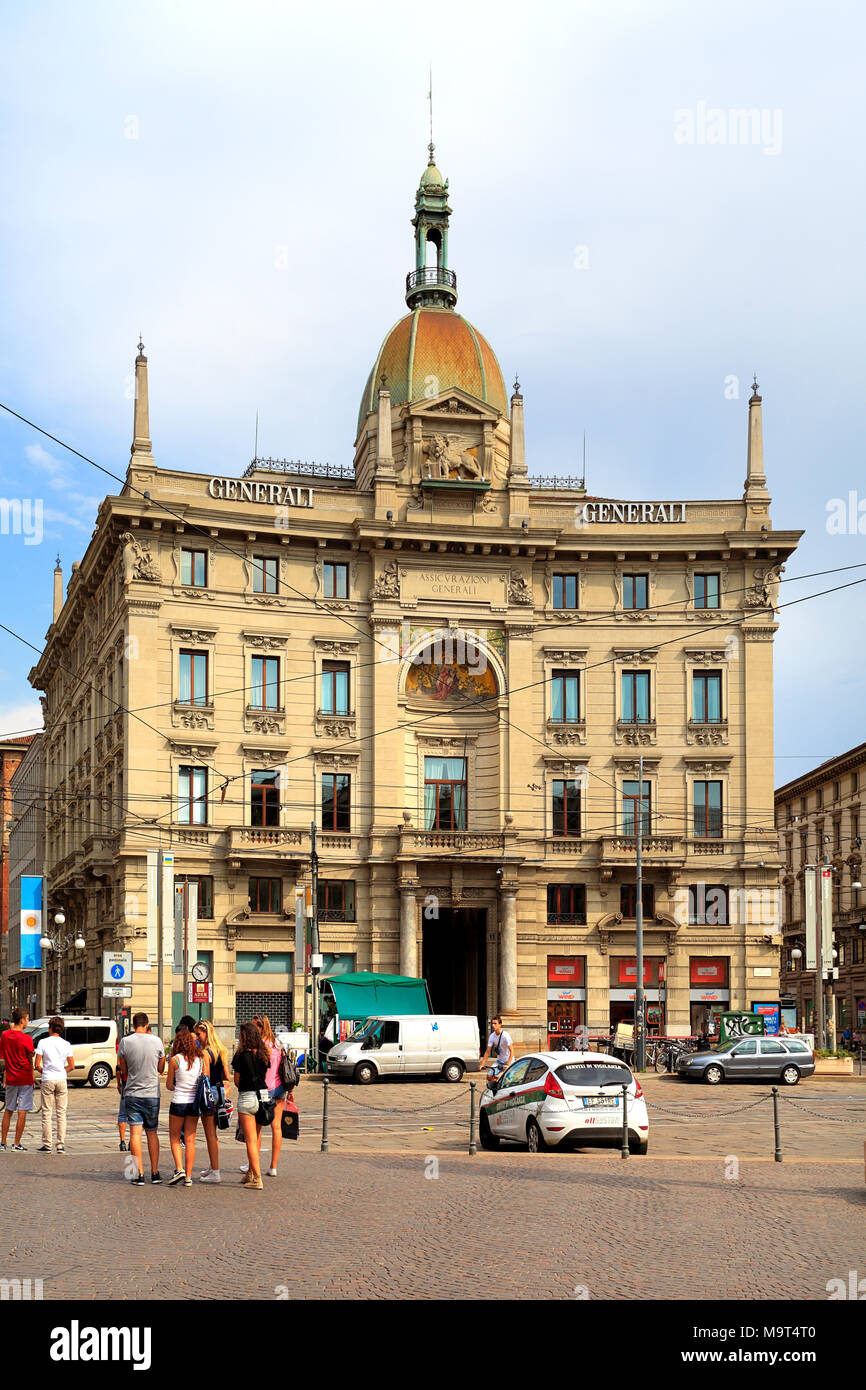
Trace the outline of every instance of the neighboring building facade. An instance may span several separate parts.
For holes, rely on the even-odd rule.
[[[866,1038],[866,915],[863,891],[853,885],[861,882],[862,866],[861,796],[866,784],[866,744],[862,744],[776,789],[776,819],[783,859],[781,879],[784,937],[781,992],[795,1001],[798,1023],[807,1031],[814,1030],[817,971],[806,971],[804,866],[830,865],[833,877],[833,937],[838,975],[833,984],[837,1041],[845,1028]],[[798,959],[791,954],[797,948],[802,953]]]
[[[8,994],[10,1007],[19,1005],[27,1007],[33,1017],[44,1013],[45,1000],[40,969],[27,968],[21,952],[21,876],[43,877],[45,872],[44,812],[45,790],[44,736],[40,734],[33,737],[11,780],[12,810],[9,837],[9,929],[7,938]]]
[[[320,937],[326,965],[426,976],[437,1012],[502,1013],[523,1044],[585,1024],[595,1032],[630,1014],[635,981],[635,815],[643,815],[646,980],[651,1031],[691,1032],[712,1008],[743,1007],[757,973],[765,990],[778,991],[778,861],[772,846],[772,646],[780,572],[801,533],[773,531],[763,463],[761,396],[749,400],[747,477],[741,497],[709,501],[609,500],[587,495],[582,480],[529,477],[520,386],[508,396],[497,359],[483,336],[455,312],[456,278],[447,263],[448,193],[431,152],[416,198],[416,268],[406,279],[407,314],[386,336],[363,393],[352,468],[328,468],[258,460],[238,480],[156,468],[150,439],[146,359],[139,347],[133,450],[123,493],[102,502],[94,535],[57,611],[31,682],[46,693],[47,853],[53,902],[87,938],[87,1008],[100,1010],[100,950],[131,948],[138,963],[133,1004],[156,1011],[156,969],[146,959],[146,850],[172,849],[177,873],[199,881],[198,951],[213,969],[215,1022],[228,1028],[258,1009],[304,1017],[304,978],[293,954],[295,890],[310,882],[311,822],[318,827]],[[182,1008],[181,979],[166,979],[166,1010]]]
[[[13,815],[12,802],[12,779],[34,736],[27,735],[0,742],[0,1018],[8,1017],[11,1006],[8,983],[8,934],[10,918],[9,879],[9,832]]]

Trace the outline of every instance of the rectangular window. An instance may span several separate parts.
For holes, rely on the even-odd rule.
[[[554,780],[552,784],[552,815],[554,836],[579,836],[581,832],[581,786],[579,780]]]
[[[623,671],[622,676],[622,721],[629,723],[650,723],[650,673]]]
[[[853,772],[851,780],[851,785],[852,793],[857,793],[859,786],[859,772]]]
[[[554,884],[547,884],[547,922],[554,924],[578,924],[582,925],[586,923],[586,889],[584,884]]]
[[[554,722],[580,722],[579,678],[578,672],[554,671],[551,682],[551,717]]]
[[[729,925],[728,893],[728,886],[716,884],[710,885],[700,883],[689,886],[689,925]]]
[[[249,904],[252,912],[266,913],[275,913],[281,910],[282,903],[281,878],[250,877],[249,882]]]
[[[622,883],[620,889],[620,912],[623,917],[629,920],[635,920],[637,898],[636,887],[635,883]],[[645,920],[652,920],[655,913],[655,904],[654,899],[655,889],[653,884],[642,883],[642,915]]]
[[[834,834],[834,850],[838,851],[841,850],[841,822],[836,821],[833,828]]]
[[[833,801],[838,800],[840,795],[840,783],[838,780],[833,782]]]
[[[324,562],[323,570],[324,598],[348,599],[349,565],[344,563]]]
[[[202,587],[207,587],[207,552],[202,550],[181,549],[181,582],[183,586]]]
[[[553,574],[553,609],[577,609],[577,574]]]
[[[198,918],[203,919],[213,919],[213,876],[175,875],[174,881],[176,885],[187,882],[198,884]]]
[[[645,780],[640,788],[637,781],[624,780],[622,790],[622,833],[626,836],[635,836],[637,832],[638,801],[642,802],[640,807],[641,821],[640,826],[642,835],[649,835],[651,830],[651,784]]]
[[[648,576],[644,574],[625,574],[623,578],[623,608],[630,610],[646,609],[648,605]]]
[[[257,593],[274,594],[278,593],[278,562],[276,558],[258,556],[254,556],[252,561],[253,573],[253,591]]]
[[[208,793],[208,768],[188,766],[179,767],[178,819],[181,824],[203,825],[207,823],[208,817],[207,797]]]
[[[251,707],[258,709],[280,709],[280,680],[279,673],[280,663],[279,658],[252,657]]]
[[[720,672],[693,672],[693,700],[692,719],[696,722],[720,722],[722,717],[721,706],[722,677]]]
[[[323,774],[321,786],[322,802],[322,818],[321,829],[327,831],[341,831],[348,832],[350,828],[350,776],[346,774]]]
[[[318,884],[318,921],[323,922],[355,922],[355,885],[353,881],[319,879]]]
[[[467,825],[466,802],[466,760],[462,758],[424,757],[424,813],[426,830],[465,830]]]
[[[816,804],[818,808],[823,808],[823,788],[819,788],[817,791],[817,795]]]
[[[348,714],[350,709],[349,698],[349,686],[350,664],[345,662],[324,661],[322,667],[321,690],[321,713]]]
[[[279,825],[280,816],[279,793],[279,774],[275,771],[261,771],[252,771],[251,778],[251,814],[250,825],[259,827]]]
[[[179,658],[178,701],[183,704],[204,705],[208,704],[208,653],[180,650]]]
[[[698,838],[720,838],[722,834],[722,781],[695,781],[693,794],[694,824],[694,836]]]
[[[694,574],[694,607],[700,609],[718,609],[720,605],[720,575],[716,573]]]

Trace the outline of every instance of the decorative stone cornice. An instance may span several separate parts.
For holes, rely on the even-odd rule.
[[[288,637],[272,633],[260,633],[244,631],[240,634],[246,644],[262,650],[277,650],[286,647]]]
[[[585,662],[587,655],[587,649],[569,649],[557,647],[544,647],[543,652],[544,659],[558,665]]]
[[[174,637],[179,641],[200,644],[208,644],[214,642],[216,635],[216,628],[194,628],[170,622],[169,626]]]
[[[351,656],[357,654],[360,644],[358,640],[342,640],[338,641],[317,637],[313,639],[316,650],[325,656]],[[391,621],[390,626],[396,625]]]

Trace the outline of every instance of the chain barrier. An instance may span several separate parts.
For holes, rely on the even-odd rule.
[[[766,1095],[751,1103],[720,1112],[704,1112],[690,1113],[681,1109],[674,1110],[660,1105],[654,1101],[647,1100],[647,1107],[650,1115],[654,1110],[680,1118],[693,1119],[723,1119],[728,1116],[753,1109],[772,1100],[772,1095]]]
[[[864,1115],[852,1118],[840,1117],[832,1115],[826,1115],[815,1112],[801,1102],[790,1096],[780,1093],[782,1100],[791,1105],[820,1120],[842,1123],[864,1125]]]
[[[331,1088],[330,1093],[331,1098],[338,1098],[346,1101],[362,1109],[378,1114],[409,1115],[425,1113],[461,1101],[465,1104],[466,1098],[466,1090],[461,1090],[445,1099],[425,1106],[413,1107],[407,1109],[387,1107],[366,1103],[342,1091]]]

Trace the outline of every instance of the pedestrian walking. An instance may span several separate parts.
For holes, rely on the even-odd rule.
[[[479,1069],[483,1069],[489,1057],[494,1057],[492,1072],[496,1075],[502,1073],[511,1063],[514,1059],[513,1041],[511,1037],[503,1028],[501,1016],[496,1015],[491,1022],[491,1032],[488,1039],[486,1051],[481,1059]]]
[[[11,1026],[0,1035],[0,1059],[2,1063],[6,1090],[5,1105],[0,1132],[0,1152],[8,1151],[7,1141],[12,1115],[16,1115],[14,1142],[11,1147],[12,1151],[26,1151],[22,1142],[28,1113],[32,1111],[34,1094],[34,1080],[32,1060],[34,1049],[32,1036],[25,1031],[30,1018],[26,1008],[19,1006],[12,1010]]]
[[[220,1183],[221,1179],[218,1136],[217,1131],[217,1111],[230,1093],[228,1052],[209,1020],[203,1020],[195,1025],[195,1035],[204,1055],[208,1057],[208,1078],[216,1093],[216,1109],[212,1112],[201,1111],[201,1115],[210,1166],[199,1176],[201,1182]]]
[[[266,1175],[272,1177],[277,1177],[277,1167],[282,1145],[282,1132],[281,1123],[287,1089],[280,1075],[280,1064],[284,1054],[282,1049],[277,1042],[268,1016],[254,1018],[253,1022],[259,1029],[270,1059],[265,1081],[269,1096],[274,1105],[274,1119],[270,1126],[271,1132],[271,1163]],[[260,1156],[263,1131],[260,1127],[257,1136],[258,1148]],[[240,1171],[248,1172],[248,1164],[242,1164]],[[261,1161],[259,1161],[259,1170],[261,1173]]]
[[[56,1113],[56,1148],[58,1153],[65,1152],[67,1121],[67,1077],[75,1065],[72,1047],[64,1036],[65,1026],[59,1015],[49,1019],[49,1034],[37,1044],[35,1055],[35,1067],[41,1078],[42,1144],[39,1151],[51,1153],[52,1143],[52,1120]]]
[[[158,1169],[159,1151],[158,1127],[160,1104],[160,1075],[165,1071],[166,1061],[162,1040],[149,1032],[149,1019],[145,1012],[138,1012],[132,1019],[133,1032],[121,1039],[118,1051],[118,1070],[125,1085],[123,1097],[130,1130],[130,1151],[137,1167],[137,1175],[130,1180],[134,1186],[146,1185],[143,1174],[142,1131],[146,1132],[152,1184],[159,1184],[162,1180]]]
[[[200,1078],[207,1075],[208,1059],[201,1051],[195,1035],[184,1027],[177,1031],[168,1065],[166,1087],[173,1095],[169,1110],[169,1136],[175,1171],[169,1181],[170,1186],[183,1181],[186,1187],[192,1186],[192,1172],[195,1156],[195,1139],[200,1103]]]
[[[251,1023],[241,1025],[238,1046],[231,1063],[238,1095],[237,1105],[239,1126],[247,1148],[247,1167],[241,1183],[249,1189],[261,1190],[263,1186],[261,1176],[259,1154],[261,1123],[272,1107],[266,1085],[266,1078],[271,1059],[258,1028]]]
[[[118,1068],[116,1075],[116,1081],[119,1098],[117,1122],[119,1137],[119,1148],[121,1152],[126,1152],[128,1148],[126,1141],[126,1129],[128,1122],[125,1095],[125,1086]]]

